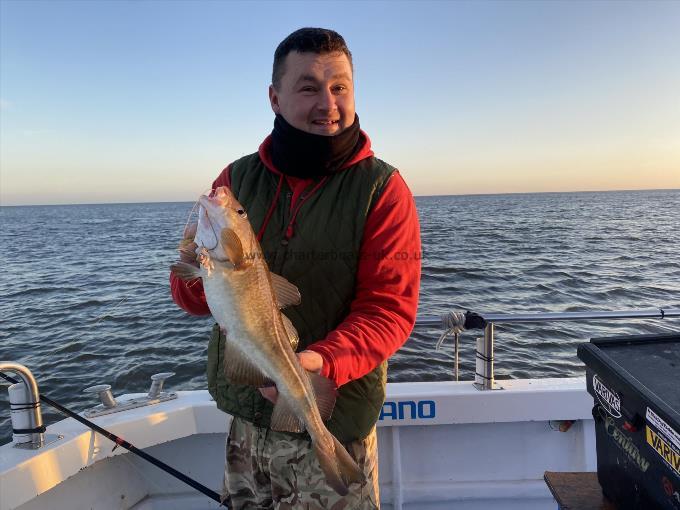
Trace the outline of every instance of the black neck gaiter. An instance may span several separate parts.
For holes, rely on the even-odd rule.
[[[276,169],[287,175],[302,178],[311,178],[328,175],[337,172],[361,148],[359,119],[356,115],[353,124],[336,136],[326,136],[307,133],[292,126],[280,115],[276,115],[272,132],[271,155],[272,161]]]

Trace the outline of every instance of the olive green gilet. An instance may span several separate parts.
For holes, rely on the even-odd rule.
[[[291,192],[284,178],[280,195],[262,238],[261,247],[270,270],[286,278],[300,289],[302,304],[282,310],[296,328],[300,338],[298,353],[314,342],[325,338],[348,315],[354,294],[360,247],[367,215],[395,169],[373,156],[329,177],[323,185],[305,199],[312,186],[301,197],[304,202],[296,216],[293,236],[286,240],[286,229],[290,220]],[[334,410],[326,426],[341,442],[365,438],[378,419],[385,396],[387,361],[371,372],[340,387]],[[228,383],[223,368],[224,336],[215,324],[209,344],[207,373],[209,390],[219,409],[263,427],[269,427],[273,406],[254,387]],[[275,197],[279,177],[267,169],[256,152],[238,160],[231,165],[231,190],[246,210],[254,232],[258,232]]]

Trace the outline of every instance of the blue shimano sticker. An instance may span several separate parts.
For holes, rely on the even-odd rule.
[[[391,401],[386,401],[383,405],[380,415],[379,420],[429,419],[435,418],[436,412],[436,405],[434,401],[430,400],[423,400],[419,401],[401,401],[397,402]]]

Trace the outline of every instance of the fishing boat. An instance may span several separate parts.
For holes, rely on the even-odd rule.
[[[381,506],[386,509],[531,510],[553,509],[557,506],[543,480],[545,471],[588,472],[596,471],[595,425],[592,414],[593,401],[586,391],[586,377],[494,380],[494,324],[627,319],[671,319],[680,316],[680,308],[613,312],[528,313],[520,315],[480,314],[475,326],[484,332],[477,342],[475,379],[468,381],[412,382],[390,383],[378,425]],[[89,388],[102,401],[80,414],[61,408],[72,416],[44,428],[38,402],[62,407],[39,393],[38,385],[27,367],[10,362],[0,362],[0,372],[18,378],[10,390],[14,434],[12,443],[0,447],[0,510],[78,509],[191,510],[218,508],[224,461],[225,438],[230,418],[216,408],[207,391],[168,391],[170,373],[155,374],[149,391],[114,397],[109,386],[101,385]],[[419,319],[417,328],[442,328],[453,337],[457,367],[458,336],[465,328],[464,314]]]

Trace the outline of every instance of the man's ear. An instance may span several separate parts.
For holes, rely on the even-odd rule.
[[[269,85],[269,94],[270,104],[272,109],[275,114],[279,114],[280,113],[280,109],[277,92],[276,91],[273,85]]]

